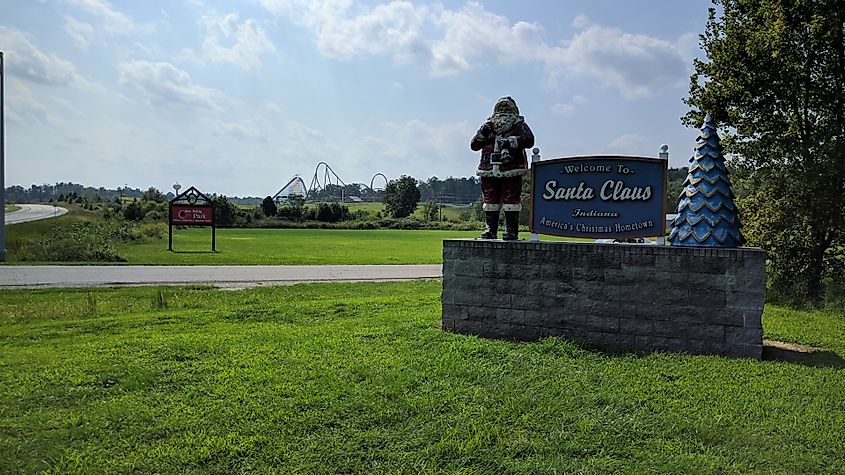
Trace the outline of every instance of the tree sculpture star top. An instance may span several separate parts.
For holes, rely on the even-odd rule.
[[[732,248],[742,246],[745,241],[740,230],[741,225],[735,205],[730,183],[715,124],[711,116],[707,114],[698,137],[694,155],[690,159],[691,165],[678,202],[677,215],[673,221],[669,240],[672,245],[684,246]]]

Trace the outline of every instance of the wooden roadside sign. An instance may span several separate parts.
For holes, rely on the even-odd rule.
[[[169,231],[168,250],[172,252],[173,225],[211,226],[212,230],[212,251],[216,251],[216,224],[213,201],[193,186],[191,186],[185,192],[181,193],[169,202]]]

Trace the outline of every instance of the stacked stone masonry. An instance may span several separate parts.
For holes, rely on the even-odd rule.
[[[722,249],[616,244],[478,240],[445,240],[443,254],[442,326],[449,331],[486,337],[529,341],[551,336],[585,340],[613,350],[644,352],[663,351],[761,358],[763,336],[761,318],[765,295],[765,252],[754,248]]]

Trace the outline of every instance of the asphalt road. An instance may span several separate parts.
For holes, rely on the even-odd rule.
[[[64,214],[68,212],[66,208],[50,205],[28,204],[16,204],[22,209],[12,212],[5,213],[5,220],[6,224],[14,224],[56,217]]]
[[[0,266],[0,288],[85,287],[139,285],[170,285],[207,284],[219,287],[251,287],[259,285],[275,285],[305,282],[354,281],[380,281],[426,279],[439,279],[442,275],[441,264],[429,265],[368,265],[306,266],[13,266]]]

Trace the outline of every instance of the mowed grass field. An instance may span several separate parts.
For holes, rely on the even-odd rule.
[[[125,246],[118,251],[131,264],[229,264],[302,265],[353,264],[432,264],[442,262],[442,243],[444,239],[478,237],[479,231],[349,230],[327,229],[217,229],[216,253],[211,252],[211,228],[190,228],[174,230],[173,252],[167,251],[167,239]]]
[[[211,252],[211,227],[196,227],[173,230],[173,252],[167,251],[168,243],[166,232],[163,238],[117,245],[116,248],[127,264],[158,265],[277,265],[378,264],[433,264],[442,262],[442,243],[443,239],[479,237],[480,231],[408,230],[282,229],[218,228],[216,234],[216,252]],[[99,214],[73,206],[68,214],[57,218],[13,225],[7,228],[7,246],[12,263],[17,263],[15,250],[27,243],[60,233],[63,228],[78,223],[103,221]],[[564,240],[568,239],[543,236],[542,240]],[[530,233],[523,231],[519,236],[527,240]]]
[[[366,211],[370,216],[374,216],[379,212],[385,215],[384,207],[384,203],[378,202],[365,202],[361,203],[344,203],[352,212],[360,210]],[[463,205],[443,204],[440,208],[441,216],[447,220],[458,220],[462,211],[473,211],[473,205]],[[414,214],[415,217],[423,219],[423,209],[424,202],[420,202]],[[483,227],[482,222],[478,225]]]
[[[174,231],[173,252],[167,251],[167,240],[126,245],[119,252],[131,264],[176,265],[333,265],[404,264],[438,264],[442,262],[443,239],[478,238],[480,231],[404,230],[285,229],[239,229],[225,228],[217,230],[216,252],[211,252],[211,228],[189,228]],[[564,240],[581,241],[585,240],[543,236],[542,240]],[[520,235],[522,239],[529,239],[530,233],[522,231]]]
[[[0,472],[9,473],[586,473],[763,473],[768,474],[845,473],[845,376],[840,355],[845,355],[845,315],[840,311],[806,313],[768,305],[763,318],[767,336],[829,348],[828,358],[813,365],[700,356],[608,354],[560,339],[518,344],[447,333],[440,330],[440,282],[396,283],[316,284],[228,291],[199,287],[0,291]]]

